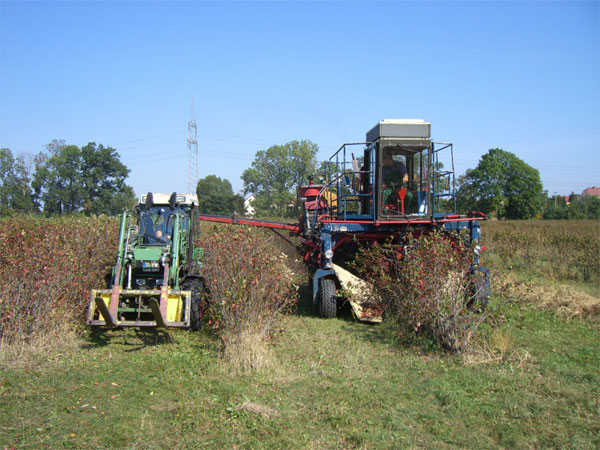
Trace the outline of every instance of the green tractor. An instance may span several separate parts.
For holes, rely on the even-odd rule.
[[[149,193],[142,195],[133,212],[127,211],[121,215],[117,256],[108,285],[108,289],[92,289],[87,320],[88,326],[123,327],[127,326],[144,327],[170,327],[198,329],[201,324],[203,301],[206,295],[204,280],[201,275],[202,248],[194,248],[194,240],[198,235],[196,218],[198,201],[196,194],[176,194]]]

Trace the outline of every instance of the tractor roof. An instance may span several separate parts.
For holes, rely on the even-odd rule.
[[[196,194],[188,193],[176,193],[177,204],[182,205],[198,205],[198,198]],[[157,205],[169,205],[169,203],[172,193],[152,193],[152,204]],[[142,194],[139,199],[138,204],[146,204],[147,194]]]

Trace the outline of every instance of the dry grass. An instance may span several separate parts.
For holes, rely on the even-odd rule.
[[[515,348],[513,339],[509,333],[502,329],[497,329],[484,338],[476,340],[471,346],[468,352],[463,353],[463,361],[466,366],[479,365],[513,363],[516,367],[521,368],[532,362],[532,358],[530,354],[527,350]]]
[[[264,371],[274,368],[274,357],[271,349],[268,343],[265,339],[265,334],[264,330],[252,324],[245,324],[243,330],[223,336],[224,346],[221,356],[221,360],[225,365],[231,374],[238,375]]]
[[[5,368],[12,368],[29,369],[39,367],[46,365],[56,365],[67,360],[78,351],[82,342],[81,330],[72,323],[60,322],[54,328],[28,336],[27,339],[22,339],[0,342],[0,367]]]
[[[492,278],[492,292],[505,296],[510,300],[538,308],[551,310],[568,317],[591,317],[600,315],[600,298],[585,293],[570,286],[552,283],[544,284],[540,282],[527,282],[519,280],[515,274],[506,274]]]
[[[236,408],[237,411],[244,411],[259,415],[264,418],[270,418],[278,415],[278,412],[274,409],[268,406],[256,403],[246,401],[243,404]]]

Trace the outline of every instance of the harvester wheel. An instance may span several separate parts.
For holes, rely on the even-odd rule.
[[[488,306],[490,294],[490,286],[489,279],[482,274],[475,274],[475,277],[472,283],[471,301],[471,305],[477,308],[482,312],[485,311],[486,307]]]
[[[322,278],[318,280],[319,290],[319,311],[322,318],[332,318],[336,317],[337,309],[336,287],[333,279]]]
[[[193,278],[185,281],[183,285],[184,290],[189,290],[192,292],[190,310],[190,328],[193,330],[199,330],[201,327],[203,307],[206,294],[206,290],[202,280]]]

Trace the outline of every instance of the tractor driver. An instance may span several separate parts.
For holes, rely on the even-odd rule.
[[[162,230],[160,226],[155,230],[155,234],[156,238],[163,240],[164,240],[164,235]]]
[[[161,222],[156,225],[155,230],[155,237],[161,242],[169,242],[171,238],[169,233],[167,232],[166,231],[165,227],[164,222]]]
[[[392,205],[396,203],[398,199],[398,189],[407,189],[407,184],[409,179],[408,172],[405,165],[402,162],[393,160],[393,154],[388,151],[383,151],[382,178],[382,193],[383,205]],[[409,204],[413,197],[411,192],[407,190],[405,198],[405,204]]]
[[[164,210],[162,207],[160,210],[155,212],[156,214],[154,221],[154,235],[156,239],[160,242],[166,242],[170,241],[170,235],[168,232],[164,215],[163,216]]]

